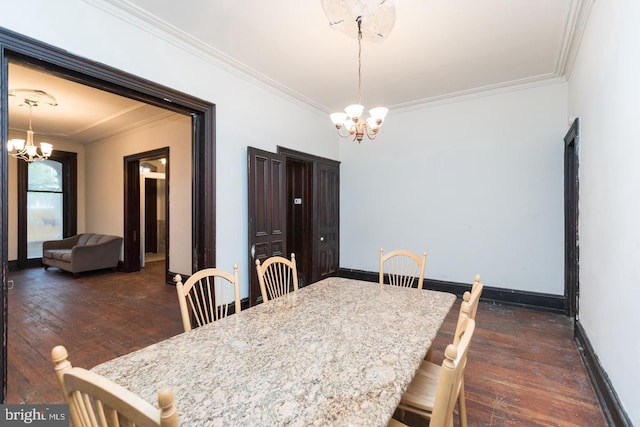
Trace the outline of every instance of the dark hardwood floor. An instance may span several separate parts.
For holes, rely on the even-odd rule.
[[[72,364],[87,368],[182,332],[175,287],[163,283],[164,261],[151,262],[139,273],[112,273],[107,271],[83,274],[75,281],[69,274],[53,268],[48,271],[36,269],[8,273],[15,284],[9,293],[8,392],[6,403],[62,403],[50,356],[51,347],[60,344],[67,346]],[[573,340],[571,321],[565,316],[481,302],[477,316],[477,327],[471,347],[465,377],[466,399],[470,426],[607,426]],[[460,302],[454,305],[434,343],[436,361],[440,363],[445,346],[451,341]],[[404,423],[417,426],[428,426],[425,421],[407,414]]]
[[[62,344],[68,349],[72,365],[88,368],[177,334],[183,332],[175,287],[164,283],[164,261],[149,262],[140,272],[130,273],[112,272],[108,270],[81,274],[78,279],[73,279],[71,274],[55,268],[45,269],[31,269],[8,273],[8,279],[14,280],[14,287],[9,292],[7,403],[62,403],[62,398],[52,366],[50,352],[55,345]]]

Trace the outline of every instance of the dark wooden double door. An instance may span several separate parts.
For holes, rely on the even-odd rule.
[[[339,266],[339,162],[283,148],[273,153],[248,146],[249,204],[249,250],[250,306],[262,301],[255,268],[256,259],[262,261],[272,256],[282,256],[288,258],[295,253],[300,286],[305,286],[336,273]]]

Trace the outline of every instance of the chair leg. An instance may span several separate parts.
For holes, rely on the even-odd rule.
[[[464,391],[464,379],[461,379],[460,389],[458,399],[459,415],[460,423],[460,427],[467,427],[467,418],[465,398]]]

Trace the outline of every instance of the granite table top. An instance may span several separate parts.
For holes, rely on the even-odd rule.
[[[397,287],[341,278],[328,278],[280,298],[256,306],[213,323],[173,337],[94,367],[93,371],[109,378],[157,406],[157,392],[164,385],[172,386],[181,426],[386,426],[402,396],[456,298],[453,294]]]

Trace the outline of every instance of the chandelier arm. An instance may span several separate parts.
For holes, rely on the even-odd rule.
[[[338,135],[342,138],[347,138],[352,135],[351,134],[347,129],[347,134],[343,134],[342,131],[342,129],[346,129],[343,127],[339,129],[338,130]]]
[[[365,132],[367,136],[370,140],[374,140],[377,136],[378,135],[378,131],[375,131],[369,128],[369,126],[365,126]]]

